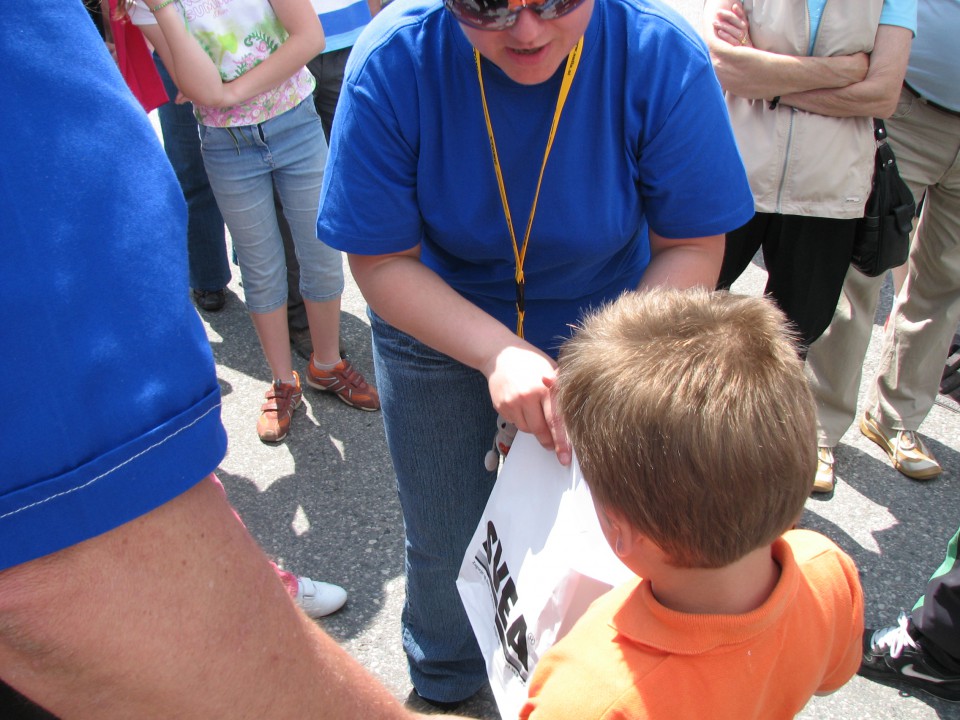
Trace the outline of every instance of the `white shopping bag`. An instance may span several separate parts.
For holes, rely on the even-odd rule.
[[[539,657],[567,632],[594,599],[633,576],[605,543],[588,490],[575,459],[570,468],[561,466],[554,453],[543,449],[532,435],[519,433],[507,457],[478,527],[466,551],[457,582],[459,593],[486,661],[489,679],[503,719],[514,720],[526,699],[528,683]]]

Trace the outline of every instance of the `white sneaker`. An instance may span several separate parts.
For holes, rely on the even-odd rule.
[[[904,430],[892,430],[885,427],[874,417],[869,412],[865,412],[860,421],[860,429],[863,435],[881,447],[890,458],[894,468],[906,476],[916,480],[929,480],[941,474],[942,468],[916,432]]]
[[[835,486],[834,461],[833,448],[830,447],[820,446],[817,452],[817,466],[813,489],[813,493],[828,493],[833,491]]]
[[[347,592],[339,586],[329,583],[314,580],[301,575],[298,579],[298,590],[295,599],[296,604],[310,617],[316,619],[330,614],[340,609],[345,603],[347,599]]]

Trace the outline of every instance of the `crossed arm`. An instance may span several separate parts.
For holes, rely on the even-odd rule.
[[[747,98],[780,98],[780,103],[818,114],[839,117],[887,117],[894,111],[905,74],[912,38],[911,31],[902,27],[883,25],[878,27],[872,52],[841,56],[817,57],[783,55],[755,48],[750,38],[749,22],[740,3],[733,0],[706,0],[703,33],[710,51],[715,70],[723,88],[733,94]]]

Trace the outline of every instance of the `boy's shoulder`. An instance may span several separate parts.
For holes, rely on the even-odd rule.
[[[808,580],[826,576],[841,574],[849,581],[853,581],[859,585],[858,574],[854,561],[834,541],[818,532],[805,529],[796,529],[785,532],[781,539],[790,549],[793,559],[800,571]]]

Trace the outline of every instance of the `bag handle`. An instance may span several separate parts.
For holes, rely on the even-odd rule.
[[[887,132],[883,120],[875,117],[873,120],[875,140],[879,146],[886,143],[887,139]]]

